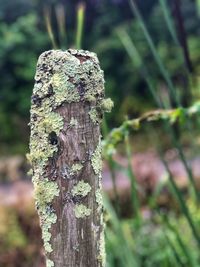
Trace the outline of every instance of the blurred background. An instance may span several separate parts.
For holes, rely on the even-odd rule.
[[[29,168],[25,156],[29,149],[29,110],[37,58],[44,50],[55,49],[80,48],[96,52],[104,71],[106,95],[114,101],[114,107],[111,113],[105,116],[102,127],[104,164],[103,173],[103,182],[105,206],[107,267],[174,267],[178,266],[193,267],[200,267],[200,149],[200,90],[200,0],[90,0],[86,1],[52,0],[0,0],[0,71],[1,75],[0,90],[0,267],[45,267],[38,216],[35,212],[31,179],[27,174]]]

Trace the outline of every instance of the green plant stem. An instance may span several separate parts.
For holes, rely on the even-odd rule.
[[[181,145],[180,144],[179,140],[178,140],[176,135],[172,126],[167,123],[165,123],[166,130],[171,134],[172,140],[175,147],[178,151],[181,162],[182,162],[188,177],[192,190],[192,196],[195,202],[198,202],[200,199],[198,189],[194,179],[192,171],[188,164],[186,159]]]
[[[166,232],[164,230],[164,235],[169,246],[171,250],[178,265],[178,267],[186,267],[178,253],[174,245],[171,241]],[[190,267],[192,267],[191,265]]]
[[[137,190],[137,184],[135,176],[132,169],[131,160],[132,153],[131,152],[131,147],[129,139],[129,136],[128,131],[127,134],[125,136],[125,142],[126,154],[128,161],[128,176],[130,180],[131,184],[131,197],[133,205],[136,221],[137,226],[139,226],[141,223],[140,206],[139,202],[139,198]]]
[[[78,6],[77,11],[77,22],[76,39],[76,47],[77,49],[81,49],[82,45],[83,28],[84,24],[85,10],[85,5],[82,3],[81,2]]]
[[[51,24],[51,20],[50,11],[48,7],[45,7],[44,10],[44,14],[45,22],[48,34],[52,44],[53,48],[53,49],[57,49],[58,46],[57,46],[56,42],[52,28]]]
[[[171,17],[170,11],[166,0],[159,0],[159,2],[163,12],[164,18],[166,22],[166,24],[171,35],[173,40],[174,40],[174,43],[179,46],[180,44],[178,39],[177,36],[175,28],[173,21]]]
[[[196,267],[196,263],[195,265],[194,260],[190,254],[187,247],[183,241],[178,231],[170,222],[167,216],[165,215],[163,216],[162,217],[163,221],[165,225],[166,225],[169,230],[173,232],[175,236],[180,248],[185,256],[185,257],[187,260],[187,266],[194,267]]]
[[[113,156],[108,156],[107,160],[109,169],[110,171],[112,182],[114,194],[115,202],[115,206],[117,213],[118,215],[120,211],[120,199],[118,194],[116,180],[115,163],[112,157]],[[105,139],[109,132],[108,126],[107,124],[106,117],[104,116],[102,124],[102,130],[104,139]]]
[[[55,9],[55,12],[58,26],[58,30],[60,46],[63,48],[67,47],[67,38],[66,29],[66,25],[65,20],[66,22],[65,15],[65,10],[63,5],[62,4],[58,4]]]

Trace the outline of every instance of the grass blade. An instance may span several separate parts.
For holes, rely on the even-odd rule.
[[[166,232],[164,230],[164,235],[169,246],[171,250],[178,265],[178,267],[186,267],[186,266],[183,262],[174,245],[171,241]],[[190,267],[192,267],[191,265]]]
[[[174,25],[173,21],[171,17],[170,11],[167,4],[166,0],[159,0],[160,5],[162,9],[165,20],[169,31],[176,45],[180,45],[177,36]]]
[[[128,132],[125,137],[125,144],[126,152],[126,156],[128,160],[128,176],[130,180],[131,184],[131,197],[133,205],[136,220],[136,224],[138,227],[141,223],[140,206],[139,202],[139,198],[137,190],[137,184],[135,176],[132,169],[131,160],[131,148],[129,140],[129,137]]]
[[[138,9],[136,4],[135,4],[134,0],[129,0],[131,9],[136,17],[140,25],[144,35],[151,50],[152,54],[154,57],[155,61],[157,64],[159,68],[161,73],[167,84],[169,90],[171,101],[171,103],[173,103],[176,105],[180,105],[180,104],[177,97],[175,89],[168,72],[166,68],[164,66],[160,57],[158,53],[151,37],[148,31],[141,15]]]
[[[60,45],[62,48],[67,47],[67,41],[66,26],[65,22],[66,22],[65,16],[65,12],[64,7],[62,4],[58,4],[55,9],[56,19],[57,19],[58,29]]]
[[[161,153],[161,158],[168,174],[169,176],[169,182],[173,191],[173,195],[174,194],[185,217],[188,223],[191,228],[191,230],[193,234],[194,238],[196,241],[198,246],[200,247],[200,237],[195,225],[193,221],[193,219],[186,205],[181,193],[174,180],[170,170],[167,163],[164,158],[162,154]]]
[[[82,45],[83,28],[84,24],[85,10],[85,5],[84,3],[80,3],[78,6],[77,11],[77,22],[76,39],[76,47],[77,49],[81,49]]]
[[[57,49],[57,45],[56,42],[52,28],[51,23],[51,16],[50,12],[51,13],[49,8],[46,6],[44,9],[44,14],[45,22],[48,34],[52,44],[53,48],[53,49]]]
[[[177,242],[183,253],[184,254],[187,261],[187,266],[195,267],[197,266],[194,262],[194,258],[193,260],[192,255],[191,256],[187,247],[183,241],[179,233],[175,227],[170,223],[167,217],[168,216],[164,216],[163,220],[166,224],[167,228],[173,232],[176,238]]]
[[[118,239],[118,243],[121,244],[120,254],[119,256],[124,263],[123,266],[130,267],[137,267],[141,265],[139,263],[138,265],[138,260],[136,255],[133,252],[129,245],[127,240],[124,235],[121,223],[110,202],[108,198],[104,194],[104,206],[110,216],[110,222],[113,227],[113,228]]]
[[[152,95],[157,105],[161,108],[163,107],[163,106],[160,101],[155,90],[155,86],[154,86],[147,69],[138,51],[133,42],[128,34],[125,29],[121,28],[120,27],[117,31],[118,36],[127,52],[133,64],[139,71],[141,75],[144,79],[145,80]]]

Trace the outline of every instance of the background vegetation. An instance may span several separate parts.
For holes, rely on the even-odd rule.
[[[25,154],[28,150],[29,130],[28,126],[30,103],[36,62],[40,53],[47,49],[77,47],[93,51],[97,53],[105,74],[107,96],[111,97],[115,104],[113,111],[105,119],[102,127],[105,164],[112,179],[113,194],[105,194],[105,218],[107,222],[106,235],[107,267],[148,267],[153,266],[169,267],[173,266],[198,267],[200,263],[199,246],[200,248],[199,185],[200,171],[195,169],[193,163],[196,159],[199,167],[199,118],[200,106],[199,102],[200,38],[200,1],[186,0],[178,1],[156,0],[140,1],[108,0],[68,1],[54,0],[36,1],[14,0],[6,1],[0,0],[0,64],[1,78],[0,101],[0,151],[2,155]],[[37,267],[42,266],[41,253],[41,242],[32,238],[39,230],[37,218],[31,204],[24,207],[24,212],[18,207],[13,207],[9,210],[3,205],[0,220],[0,245],[0,266],[33,266]],[[143,182],[137,174],[144,165],[148,168],[148,163],[156,161],[152,153],[140,167],[133,163],[139,152],[145,155],[151,149],[157,158],[154,174]],[[118,181],[119,173],[128,180],[129,184],[124,197]],[[171,167],[174,160],[176,170],[180,164],[186,181],[182,187],[182,175],[177,177]],[[4,178],[1,183],[2,187],[9,182]],[[25,173],[22,178],[27,179]]]

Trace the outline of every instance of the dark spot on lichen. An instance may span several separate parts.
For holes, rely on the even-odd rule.
[[[33,121],[37,121],[37,115],[36,114],[32,114],[31,117],[33,120]]]
[[[71,198],[74,204],[78,204],[82,202],[81,201],[83,197],[84,196],[78,195],[74,195],[76,196],[72,196]]]
[[[48,96],[52,96],[54,93],[52,85],[50,84],[49,88],[48,89]]]
[[[58,143],[58,138],[55,132],[51,132],[49,135],[49,141],[51,145],[57,145]]]
[[[84,83],[82,82],[80,82],[77,87],[77,89],[81,98],[81,101],[83,99],[85,92]]]
[[[49,179],[52,181],[54,181],[58,179],[58,173],[56,169],[52,169],[54,170],[49,174]]]
[[[36,94],[37,95],[33,95],[31,98],[32,104],[36,105],[37,107],[41,106],[41,98]]]

